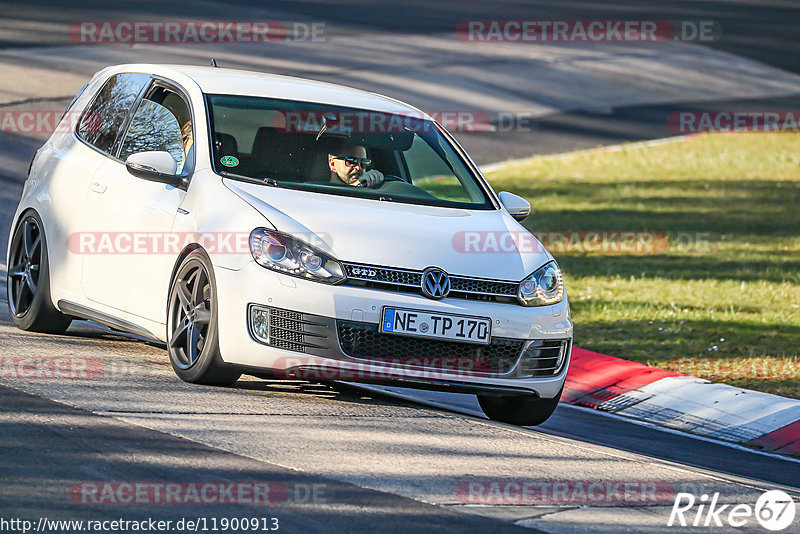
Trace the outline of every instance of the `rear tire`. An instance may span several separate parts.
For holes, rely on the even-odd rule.
[[[556,397],[549,399],[530,397],[496,396],[487,396],[477,395],[481,407],[486,416],[495,421],[521,426],[535,426],[543,423],[548,420],[557,407],[563,388]]]
[[[207,385],[228,386],[236,382],[242,374],[238,368],[222,361],[220,354],[218,338],[218,309],[216,295],[216,285],[210,260],[205,254],[199,251],[194,251],[182,261],[171,284],[168,301],[167,330],[167,344],[172,366],[176,374],[183,380],[187,382]]]
[[[7,278],[8,306],[13,323],[22,330],[63,335],[71,323],[72,319],[58,311],[53,304],[50,296],[49,261],[43,223],[36,211],[30,210],[23,214],[13,234],[8,260]]]

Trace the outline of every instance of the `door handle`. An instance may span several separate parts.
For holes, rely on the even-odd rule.
[[[106,185],[98,181],[93,181],[90,186],[91,190],[98,193],[102,194],[106,191],[107,187]]]

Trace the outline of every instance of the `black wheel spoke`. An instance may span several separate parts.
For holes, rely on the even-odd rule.
[[[22,277],[25,272],[25,263],[21,263],[14,266],[8,270],[8,275],[13,278],[14,277]],[[38,270],[38,265],[37,268]]]
[[[38,234],[31,245],[29,256],[31,258],[33,258],[35,254],[37,254],[39,250],[41,243],[41,234]]]
[[[184,279],[178,281],[177,288],[177,293],[181,308],[183,309],[185,315],[188,315],[192,307],[191,302],[191,293],[188,288],[188,281]]]
[[[32,253],[34,239],[33,235],[34,229],[34,224],[31,220],[26,220],[23,224],[23,241],[24,253],[26,257],[30,258]]]
[[[194,341],[195,329],[193,324],[189,322],[189,326],[186,333],[186,346],[185,350],[186,354],[187,362],[189,365],[193,364],[196,359],[196,344]]]
[[[32,294],[35,294],[36,290],[36,282],[34,281],[32,276],[30,272],[28,272],[25,276],[25,283],[29,289]]]
[[[22,297],[25,287],[26,289],[26,285],[21,279],[17,284],[14,298],[15,302],[15,305],[17,313],[21,313],[26,310],[22,307]]]
[[[192,307],[196,307],[204,301],[204,293],[207,280],[204,269],[198,269],[195,278],[191,298]]]
[[[170,342],[170,346],[174,348],[180,346],[182,339],[185,335],[191,324],[185,317],[181,322],[182,324],[175,331]]]

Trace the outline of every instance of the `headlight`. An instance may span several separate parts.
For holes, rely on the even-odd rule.
[[[307,244],[288,235],[277,231],[262,228],[258,228],[252,231],[249,240],[251,253],[256,262],[265,267],[281,273],[331,284],[337,283],[345,279],[344,270],[339,262],[325,253]]]
[[[520,282],[519,288],[517,294],[518,299],[524,306],[538,306],[554,304],[560,302],[564,296],[564,289],[563,278],[560,270],[555,261],[551,261]]]

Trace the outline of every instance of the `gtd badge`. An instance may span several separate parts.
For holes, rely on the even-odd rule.
[[[362,268],[353,268],[352,273],[356,276],[370,277],[370,278],[374,277],[378,274],[375,270]]]
[[[439,299],[446,297],[450,290],[450,282],[449,277],[446,272],[438,268],[433,267],[427,269],[423,272],[421,284],[422,293],[428,298]]]

